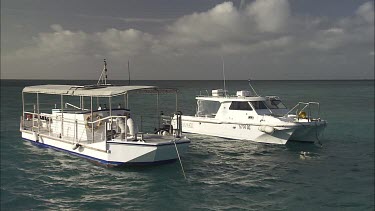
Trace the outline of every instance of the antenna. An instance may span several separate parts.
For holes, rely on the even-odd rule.
[[[130,63],[128,59],[128,85],[130,85]]]
[[[222,64],[223,78],[224,91],[224,95],[227,96],[226,91],[226,86],[225,71],[225,66],[223,56],[221,56],[222,60]]]
[[[250,76],[248,80],[249,84],[249,85],[253,91],[255,95],[259,97],[259,96],[251,84]]]

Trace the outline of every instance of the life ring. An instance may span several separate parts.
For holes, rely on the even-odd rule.
[[[100,120],[102,117],[100,115],[96,114],[94,115],[95,119],[96,120],[92,120],[91,116],[92,117],[90,114],[86,119],[86,128],[88,129],[92,129],[92,123],[88,123],[93,121]],[[103,121],[97,121],[99,122],[94,123],[94,125],[93,129],[95,130],[99,128],[101,126],[102,122]]]
[[[306,112],[302,111],[298,113],[298,117],[302,119],[306,119],[307,117],[307,116]]]

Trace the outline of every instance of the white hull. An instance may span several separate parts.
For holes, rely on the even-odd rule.
[[[171,161],[178,159],[177,152],[173,141],[160,143],[155,143],[124,141],[99,142],[90,144],[86,144],[80,143],[80,147],[76,147],[76,143],[56,137],[40,134],[38,135],[34,132],[23,130],[21,130],[22,134],[22,138],[30,141],[36,144],[49,147],[58,150],[66,152],[98,162],[102,164],[110,166],[133,165],[137,165],[161,163]],[[175,140],[178,151],[180,155],[184,154],[187,150],[190,141],[184,139],[179,140]]]
[[[232,123],[219,123],[204,121],[200,121],[194,120],[195,117],[186,116],[182,116],[182,128],[183,132],[200,134],[213,136],[231,139],[248,140],[256,142],[264,143],[277,144],[286,144],[286,143],[296,128],[290,127],[275,127],[275,131],[270,134],[263,132],[259,131],[259,125],[244,124]]]
[[[319,140],[321,134],[325,127],[325,123],[320,123],[316,125],[310,122],[307,122],[303,124],[287,123],[283,126],[274,126],[274,131],[270,133],[259,131],[260,125],[241,123],[219,122],[215,120],[211,120],[207,118],[188,116],[182,116],[182,131],[188,133],[194,133],[231,139],[248,140],[261,143],[280,144],[286,144],[290,140],[306,142],[314,142]]]
[[[326,122],[324,121],[320,122],[305,123],[301,128],[300,126],[292,135],[289,140],[293,141],[306,142],[316,142],[320,141],[321,138],[326,126]]]

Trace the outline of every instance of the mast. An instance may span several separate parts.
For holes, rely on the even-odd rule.
[[[105,75],[104,84],[107,85],[107,63],[105,58],[104,61],[104,69]]]
[[[105,58],[104,61],[104,67],[102,72],[97,83],[97,85],[98,85],[102,84],[100,83],[104,81],[104,85],[107,85],[107,63]]]

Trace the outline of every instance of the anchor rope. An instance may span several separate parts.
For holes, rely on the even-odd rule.
[[[178,150],[175,139],[174,142],[175,147],[178,157],[182,171],[185,179],[187,179],[185,173],[182,163]]]

